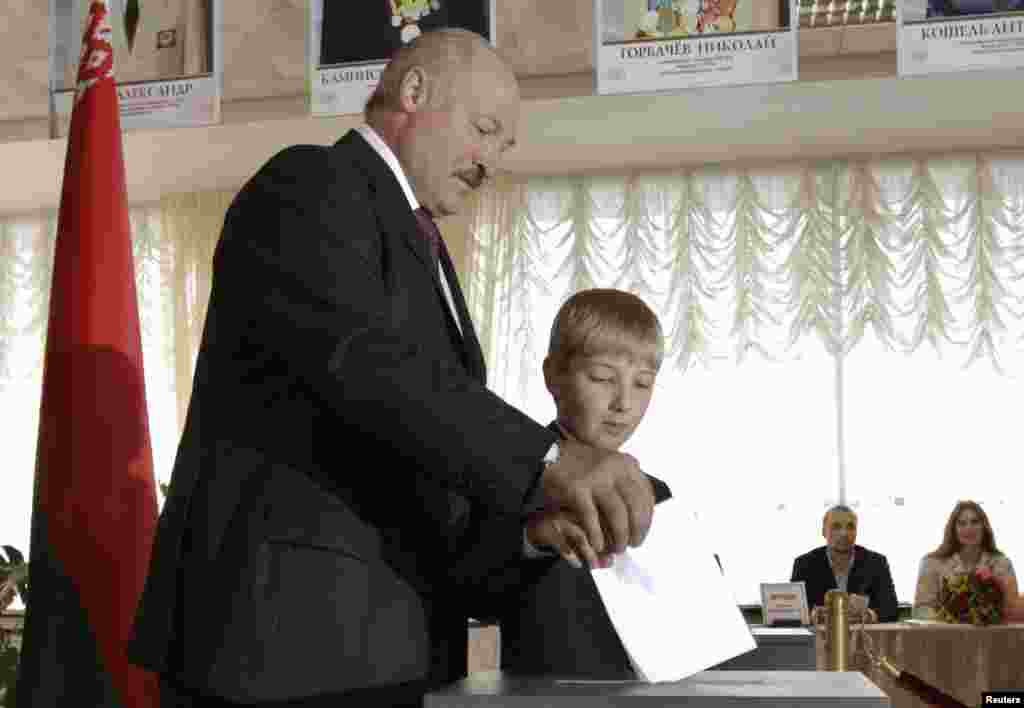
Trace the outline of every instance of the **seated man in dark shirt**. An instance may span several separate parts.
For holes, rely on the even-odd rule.
[[[866,597],[870,620],[882,622],[897,621],[898,611],[896,593],[888,564],[885,556],[855,544],[857,529],[857,517],[851,508],[838,504],[827,511],[824,518],[822,532],[828,544],[796,558],[792,569],[791,582],[803,581],[806,585],[809,607],[816,608],[823,606],[825,593],[830,590],[839,589],[852,594]]]

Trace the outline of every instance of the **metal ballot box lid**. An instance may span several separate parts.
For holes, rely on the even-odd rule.
[[[556,679],[510,676],[497,672],[477,673],[443,690],[427,694],[423,708],[654,708],[684,706],[700,706],[710,708],[783,708],[839,707],[844,708],[889,708],[889,697],[859,672],[778,671],[704,671],[680,682],[653,684],[638,682],[564,682]]]

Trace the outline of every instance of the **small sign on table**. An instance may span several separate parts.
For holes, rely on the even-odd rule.
[[[806,587],[803,581],[797,582],[773,583],[761,583],[762,608],[764,624],[770,626],[796,626],[810,624]]]

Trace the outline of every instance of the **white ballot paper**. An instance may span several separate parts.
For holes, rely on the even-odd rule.
[[[593,576],[609,616],[641,679],[651,682],[678,681],[756,648],[756,642],[737,604],[733,593],[715,560],[708,542],[711,537],[677,498],[671,498],[657,505],[651,528],[644,543],[616,557],[611,568],[592,570]]]

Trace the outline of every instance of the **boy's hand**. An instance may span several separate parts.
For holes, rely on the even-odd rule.
[[[611,556],[606,554],[599,556],[588,542],[586,533],[571,514],[563,511],[549,511],[531,515],[526,526],[527,539],[533,546],[547,546],[555,549],[560,556],[576,568],[582,567],[581,559],[588,564],[590,568],[603,568],[611,566]]]
[[[629,546],[637,547],[643,542],[651,525],[655,501],[652,485],[640,469],[635,459],[628,455],[596,448],[568,438],[560,442],[561,454],[558,461],[546,467],[540,481],[546,504],[546,509],[551,511],[564,510],[572,512],[585,532],[588,544],[599,553],[621,553]]]

